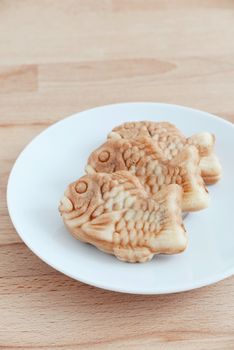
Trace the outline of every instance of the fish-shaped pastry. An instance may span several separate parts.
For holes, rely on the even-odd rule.
[[[181,207],[182,191],[181,187],[175,184],[166,187],[153,199],[145,190],[137,178],[126,171],[121,171],[109,174],[98,173],[90,175],[85,175],[75,182],[69,185],[60,203],[59,210],[62,216],[65,225],[74,237],[84,242],[90,243],[106,253],[114,254],[120,260],[131,262],[143,262],[151,260],[155,253],[172,254],[181,252],[187,247],[187,236],[182,222],[181,213]]]
[[[110,173],[121,170],[129,171],[139,179],[148,193],[154,195],[164,187],[174,183],[180,185],[183,189],[182,210],[186,212],[199,210],[207,207],[209,203],[209,196],[200,173],[200,168],[198,167],[199,157],[197,148],[194,146],[187,147],[171,160],[164,160],[160,150],[148,139],[142,139],[124,139],[114,140],[110,139],[101,146],[90,155],[86,169],[86,173],[103,172]]]
[[[166,159],[170,160],[177,156],[180,152],[190,145],[194,145],[198,149],[200,158],[199,165],[201,170],[201,174],[206,184],[215,184],[221,177],[222,169],[219,161],[214,152],[215,136],[208,132],[201,132],[187,138],[172,124],[167,122],[162,122],[143,121],[139,122],[128,122],[114,128],[107,138],[118,139],[135,139],[145,137],[150,138],[161,150]]]

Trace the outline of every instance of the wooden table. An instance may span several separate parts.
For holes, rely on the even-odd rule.
[[[157,0],[39,0],[6,0],[0,2],[0,173],[0,226],[0,349],[51,349],[55,350],[74,349],[223,349],[234,349],[234,277],[211,286],[185,293],[162,296],[138,296],[114,293],[90,287],[64,276],[42,262],[23,244],[12,225],[8,215],[5,197],[7,179],[14,161],[21,150],[32,138],[49,125],[73,113],[99,105],[127,101],[159,101],[185,105],[205,110],[234,122],[234,0],[179,0],[175,1]]]

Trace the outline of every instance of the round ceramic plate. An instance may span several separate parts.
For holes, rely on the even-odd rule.
[[[233,190],[234,168],[233,158],[234,142],[233,124],[201,111],[173,105],[153,103],[125,103],[100,107],[76,114],[51,126],[34,139],[19,156],[13,168],[9,179],[7,195],[9,212],[14,225],[20,236],[30,249],[45,262],[70,277],[95,286],[115,291],[144,294],[158,294],[184,291],[210,284],[229,276],[234,273],[234,226],[231,220],[234,212]],[[105,254],[94,247],[78,241],[69,234],[64,226],[57,208],[64,191],[68,184],[83,175],[87,158],[92,151],[105,140],[107,134],[113,127],[125,122],[138,120],[167,121],[174,123],[188,136],[201,131],[209,131],[216,135],[216,151],[223,168],[223,179],[218,183],[210,187],[211,204],[208,209],[191,214],[184,220],[189,239],[189,245],[185,252],[171,256],[156,255],[149,263],[132,264],[119,261],[113,256]]]

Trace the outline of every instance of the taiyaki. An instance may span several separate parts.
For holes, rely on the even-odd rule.
[[[187,138],[172,124],[167,122],[157,122],[144,121],[140,122],[128,122],[114,128],[108,137],[113,139],[117,139],[121,138],[126,139],[135,139],[143,137],[149,137],[161,149],[164,157],[169,160],[173,159],[176,156],[183,150],[190,145],[194,145],[198,149],[200,158],[199,165],[201,170],[201,174],[206,184],[215,184],[221,177],[222,169],[219,161],[214,152],[215,137],[213,134],[206,132],[199,133]]]
[[[121,170],[130,171],[133,175],[137,176],[147,192],[154,195],[164,187],[170,184],[176,183],[183,188],[182,210],[186,212],[199,210],[207,207],[209,203],[209,197],[208,192],[205,186],[198,167],[199,157],[197,148],[194,146],[187,147],[171,160],[163,160],[160,150],[148,139],[143,138],[138,140],[130,139],[109,140],[101,146],[90,155],[86,169],[87,173],[101,172],[106,173],[110,173]]]
[[[145,190],[137,178],[126,171],[117,172],[109,174],[97,173],[90,175],[85,175],[75,182],[69,185],[60,203],[59,210],[66,226],[73,236],[84,242],[90,243],[106,253],[114,254],[120,260],[131,262],[143,262],[151,260],[155,253],[172,254],[181,252],[187,247],[187,235],[181,219],[181,205],[182,191],[181,187],[175,184],[166,187],[153,199]]]

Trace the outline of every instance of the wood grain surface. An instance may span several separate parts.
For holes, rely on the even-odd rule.
[[[32,138],[49,125],[73,113],[99,105],[127,101],[159,101],[185,105],[205,110],[234,122],[234,0],[65,0],[0,0],[0,197],[0,349],[52,349],[56,350],[73,349],[196,349],[217,350],[234,349],[234,277],[230,278],[211,286],[185,293],[162,296],[139,296],[114,293],[94,288],[75,281],[57,272],[39,260],[21,241],[10,221],[5,200],[7,179],[14,161],[21,150]]]

